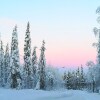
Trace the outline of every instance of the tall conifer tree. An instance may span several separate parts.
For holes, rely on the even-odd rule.
[[[11,50],[11,87],[14,88],[20,88],[21,80],[20,67],[19,55],[18,42],[18,36],[17,31],[17,27],[16,25],[13,31],[12,36]]]
[[[3,88],[4,84],[4,56],[3,43],[1,40],[0,43],[1,41],[0,46],[0,84]]]
[[[32,70],[33,82],[33,88],[35,88],[37,80],[37,74],[36,76],[37,72],[37,61],[36,48],[38,47],[34,47],[32,55]]]
[[[4,74],[5,72],[4,78],[4,82],[5,86],[8,86],[8,78],[10,71],[10,60],[9,51],[9,47],[7,43],[6,48],[4,58]]]
[[[23,78],[24,82],[24,88],[32,88],[33,83],[31,82],[33,81],[32,78],[32,70],[31,57],[31,43],[30,30],[30,25],[28,21],[26,32],[25,37],[24,51],[24,80]]]
[[[41,89],[45,89],[46,87],[46,82],[45,69],[46,65],[45,52],[45,48],[46,50],[45,45],[45,41],[43,39],[41,50],[40,48],[41,52],[39,62],[39,67],[38,65],[39,71],[39,86],[40,84],[39,88]]]

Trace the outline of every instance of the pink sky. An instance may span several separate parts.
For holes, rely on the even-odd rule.
[[[41,44],[43,39],[45,40],[46,44],[46,56],[47,64],[51,64],[55,66],[80,66],[81,64],[85,65],[87,61],[93,60],[95,63],[96,59],[96,54],[97,56],[96,48],[93,48],[92,45],[96,40],[96,39],[93,32],[93,27],[99,26],[98,25],[96,21],[97,16],[95,13],[95,11],[98,6],[99,3],[100,5],[100,0],[90,0],[92,1],[82,0],[84,1],[78,0],[77,2],[73,0],[45,0],[39,0],[34,1],[30,0],[31,1],[24,0],[24,4],[22,0],[18,1],[18,0],[15,1],[11,0],[10,4],[7,0],[6,2],[2,0],[0,4],[0,9],[2,9],[0,17],[0,30],[2,39],[4,43],[5,46],[8,41],[10,46],[11,42],[11,37],[13,28],[17,23],[18,29],[18,33],[19,45],[20,55],[24,56],[23,55],[23,52],[24,40],[27,22],[29,21],[30,23],[30,27],[32,42],[32,51],[34,46],[38,46],[37,53],[39,59],[39,57]],[[21,57],[21,62],[23,59],[23,57]]]

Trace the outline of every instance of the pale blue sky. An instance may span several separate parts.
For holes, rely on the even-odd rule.
[[[29,20],[31,27],[32,47],[36,45],[38,46],[38,56],[39,54],[39,49],[41,45],[41,41],[45,38],[46,44],[46,49],[47,47],[46,54],[47,62],[56,66],[74,66],[87,63],[86,62],[86,61],[91,60],[95,61],[96,59],[96,49],[95,49],[91,46],[94,41],[95,43],[95,38],[92,31],[93,27],[98,25],[96,21],[97,16],[95,13],[96,8],[100,5],[100,0],[0,0],[0,30],[2,38],[4,42],[5,45],[8,40],[9,44],[11,40],[12,29],[16,23],[18,25],[18,29],[20,53],[21,54],[23,55],[23,51],[24,37],[26,28],[26,24]]]

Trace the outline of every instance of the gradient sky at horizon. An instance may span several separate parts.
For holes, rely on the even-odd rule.
[[[27,22],[29,21],[30,23],[30,27],[32,42],[32,51],[34,46],[38,46],[37,53],[37,54],[39,58],[41,44],[43,39],[46,41],[46,55],[47,63],[56,66],[80,66],[81,64],[85,65],[86,62],[91,60],[95,62],[96,60],[96,48],[92,48],[92,43],[97,41],[96,40],[93,31],[93,27],[97,26],[98,28],[99,24],[97,24],[96,19],[98,17],[95,12],[95,11],[100,4],[100,0],[0,0],[0,28],[1,38],[3,41],[5,46],[7,42],[11,43],[11,37],[13,28],[17,23],[18,29],[19,47],[20,51],[20,55],[24,55],[23,54],[23,50],[24,40]],[[21,60],[24,59],[20,56]]]

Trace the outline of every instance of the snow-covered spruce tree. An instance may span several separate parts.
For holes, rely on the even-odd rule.
[[[23,82],[24,80],[23,84],[23,88],[28,88],[28,89],[32,88],[33,84],[32,71],[32,67],[31,54],[31,41],[30,32],[29,28],[30,30],[30,25],[28,21],[26,33],[25,35],[25,39],[24,50],[24,70],[23,75],[24,73]]]
[[[67,88],[67,74],[68,73],[64,72],[63,79],[64,83],[64,87]]]
[[[66,72],[68,73],[64,72],[63,81],[64,79],[64,84],[65,88],[70,89],[72,89],[72,75],[70,71]]]
[[[3,44],[1,40],[0,43],[1,41],[0,46],[0,86],[3,87],[4,87],[4,55]]]
[[[83,66],[81,64],[81,70],[80,75],[81,73],[80,80],[80,87],[82,90],[85,86],[85,77],[83,69]]]
[[[41,52],[39,60],[38,68],[39,80],[38,82],[39,86],[38,88],[40,89],[44,89],[42,90],[46,89],[46,77],[45,73],[46,61],[44,51],[45,53],[45,41],[43,39],[41,50],[40,48]]]
[[[36,76],[37,72],[37,61],[36,48],[38,47],[34,47],[32,55],[32,70],[33,82],[33,88],[37,87],[36,86],[37,80],[37,74]]]
[[[5,86],[9,87],[8,86],[8,78],[10,71],[10,61],[9,48],[8,44],[7,43],[6,48],[4,58],[4,82]]]
[[[73,71],[72,74],[72,79],[71,83],[72,85],[72,89],[76,89],[76,84],[77,86],[76,82],[77,78],[76,77],[75,71]]]
[[[10,62],[11,66],[10,64],[11,68],[11,70],[10,74],[11,72],[10,76],[11,84],[11,88],[16,88],[17,89],[21,88],[21,79],[20,66],[19,55],[18,42],[18,36],[17,31],[17,27],[16,25],[13,31],[12,36],[11,50],[11,64]]]
[[[79,66],[76,72],[76,88],[79,89],[80,89],[80,82],[81,78]]]
[[[66,83],[67,81],[67,89],[71,89],[72,87],[72,81],[71,83],[72,79],[71,81],[72,75],[71,77],[71,72],[68,71],[67,76],[66,80],[67,79]]]

